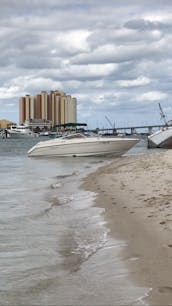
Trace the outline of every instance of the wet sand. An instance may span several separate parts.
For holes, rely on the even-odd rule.
[[[110,236],[116,239],[122,239],[127,242],[127,246],[121,255],[124,260],[127,258],[133,258],[134,263],[128,264],[131,278],[136,285],[150,288],[148,296],[144,301],[150,305],[172,305],[172,279],[171,275],[172,267],[172,150],[167,151],[135,156],[125,156],[121,158],[117,158],[108,166],[99,168],[97,172],[90,175],[85,179],[83,186],[86,189],[97,193],[96,205],[105,208],[105,216],[110,232]]]

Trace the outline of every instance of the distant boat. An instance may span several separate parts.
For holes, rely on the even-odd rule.
[[[10,127],[6,129],[8,137],[15,138],[20,138],[31,137],[35,136],[35,133],[31,131],[29,127],[26,125],[11,125]]]
[[[93,136],[87,135],[80,133],[72,133],[66,136],[39,142],[28,151],[28,157],[37,156],[74,156],[72,157],[79,156],[101,156],[108,155],[121,156],[134,146],[135,144],[139,142],[139,139],[132,138],[110,137]]]
[[[48,131],[41,131],[40,133],[39,131],[39,136],[50,136],[50,132]]]

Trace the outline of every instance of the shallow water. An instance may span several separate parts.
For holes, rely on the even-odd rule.
[[[27,158],[27,150],[39,139],[28,139],[27,142],[23,140],[0,139],[0,171],[1,175],[0,186],[0,305],[7,305],[128,305],[140,303],[144,306],[144,297],[149,289],[136,287],[132,282],[125,264],[121,259],[119,254],[126,246],[126,242],[113,240],[109,235],[109,231],[103,215],[104,209],[93,206],[96,194],[79,189],[81,179],[88,174],[104,164],[109,163],[110,159],[96,158],[31,158]],[[128,153],[136,154],[146,151],[146,145],[142,144]]]

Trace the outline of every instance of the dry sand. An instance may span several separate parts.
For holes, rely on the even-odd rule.
[[[96,205],[100,206],[105,208],[105,217],[110,231],[110,235],[117,239],[122,239],[126,241],[128,245],[122,255],[125,258],[130,257],[137,258],[133,270],[133,265],[128,267],[131,272],[131,276],[136,285],[144,286],[152,289],[150,292],[146,302],[150,305],[172,305],[172,150],[167,151],[158,152],[136,156],[127,156],[115,159],[110,165],[100,168],[97,172],[90,175],[84,182],[84,188],[93,191],[97,192],[97,196]]]

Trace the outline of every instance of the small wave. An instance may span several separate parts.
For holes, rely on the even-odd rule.
[[[61,206],[63,203],[58,199],[60,198],[54,197],[52,201],[52,203],[49,207],[44,210],[44,213],[46,213],[53,209],[55,207]]]
[[[91,241],[93,242],[87,241],[79,241],[77,247],[73,250],[71,250],[70,254],[77,258],[75,265],[73,265],[72,270],[74,272],[76,272],[80,270],[82,264],[87,261],[100,250],[104,248],[106,246],[107,240],[107,233],[104,233],[104,234],[101,240],[97,241]]]
[[[140,306],[138,305],[143,305],[147,306],[150,305],[146,302],[145,301],[146,298],[150,296],[149,295],[152,290],[152,288],[147,288],[149,289],[144,289],[147,291],[145,293],[134,301],[133,305]]]
[[[83,262],[87,261],[90,257],[97,253],[99,250],[104,248],[106,243],[106,241],[100,241],[102,242],[98,242],[100,243],[96,245],[92,244],[83,246],[78,246],[78,249],[74,251],[73,252],[73,253],[78,254],[82,253],[82,262]]]
[[[55,177],[58,179],[64,179],[68,177],[70,177],[78,174],[76,173],[78,172],[72,172],[71,174],[59,175]]]
[[[64,204],[66,204],[72,201],[73,199],[73,197],[71,196],[69,197],[65,197],[61,198],[55,197],[50,201],[52,202],[50,206],[43,211],[43,212],[38,215],[41,216],[42,216],[42,215],[47,213],[53,209],[54,207],[58,207]]]
[[[51,184],[50,187],[52,189],[57,189],[61,187],[63,185],[60,183],[53,183],[55,184]]]
[[[60,197],[58,199],[61,205],[63,204],[67,204],[73,201],[74,199],[74,195],[70,194],[72,195]]]
[[[93,160],[95,161],[91,161],[90,164],[99,164],[105,162],[102,160]]]

